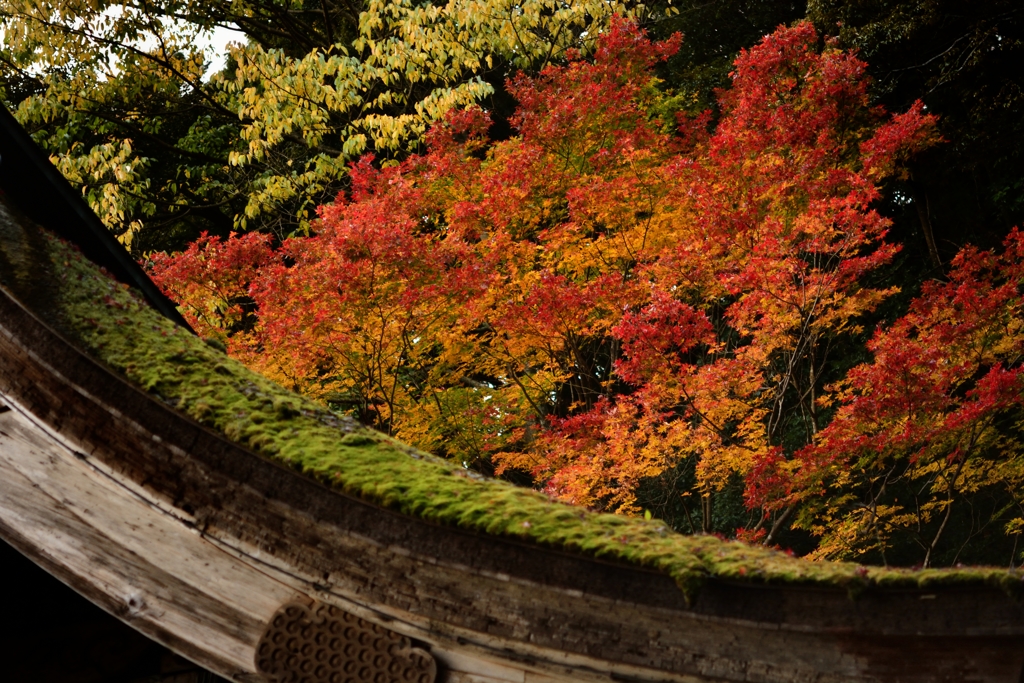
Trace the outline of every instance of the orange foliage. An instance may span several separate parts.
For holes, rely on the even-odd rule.
[[[824,426],[819,396],[832,342],[852,332],[893,290],[865,285],[866,276],[890,260],[897,248],[884,240],[888,222],[873,209],[879,180],[897,169],[899,159],[931,141],[934,121],[918,107],[890,119],[868,103],[863,62],[834,48],[816,51],[817,37],[809,24],[780,29],[737,59],[731,88],[720,94],[721,118],[680,119],[678,133],[649,114],[661,97],[651,68],[678,48],[678,38],[654,44],[632,25],[619,20],[601,40],[597,53],[508,83],[520,106],[512,122],[518,137],[490,144],[487,114],[477,108],[453,113],[430,133],[428,152],[379,170],[368,157],[352,168],[352,192],[322,209],[315,236],[287,240],[275,249],[251,235],[203,242],[182,255],[156,259],[153,272],[203,334],[227,336],[232,349],[253,366],[418,445],[470,463],[527,471],[554,496],[585,505],[636,513],[636,487],[688,458],[697,463],[696,493],[706,496],[772,462],[786,462]],[[237,324],[239,301],[246,301],[249,324]],[[238,258],[220,270],[196,266]]]

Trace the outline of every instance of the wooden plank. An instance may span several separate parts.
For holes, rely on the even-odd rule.
[[[142,632],[205,667],[235,680],[258,680],[253,663],[254,648],[270,615],[284,602],[300,597],[292,588],[235,559],[184,525],[97,471],[63,445],[48,438],[15,410],[0,415],[0,526],[17,547],[81,593]]]
[[[0,414],[0,534],[81,593],[160,642],[207,668],[241,681],[257,681],[252,652],[266,622],[281,604],[298,598],[324,600],[427,643],[445,672],[439,683],[506,683],[629,680],[666,681],[769,680],[861,681],[890,679],[859,672],[880,645],[871,645],[860,656],[857,638],[835,673],[834,637],[816,641],[812,634],[750,629],[752,625],[657,609],[580,593],[574,594],[509,576],[502,577],[414,553],[321,523],[299,510],[284,510],[282,500],[263,503],[289,519],[293,529],[316,530],[316,545],[298,543],[295,565],[212,526],[219,539],[196,532],[189,515],[97,459],[77,453],[73,445],[31,417],[12,412]],[[646,633],[652,646],[665,648],[665,638],[688,640],[697,674],[601,660],[601,649],[587,649],[588,656],[537,645],[529,631],[508,639],[509,624],[494,620],[495,631],[465,629],[401,607],[406,595],[413,608],[423,600],[452,602],[450,609],[501,615],[510,605],[549,600],[548,606],[573,611],[583,624],[611,620]],[[991,642],[992,650],[970,666],[990,672],[977,680],[1017,682],[1006,674],[1019,671],[1019,655],[1008,660],[1002,655],[1012,643]],[[346,560],[321,576],[305,569],[301,549],[323,548],[325,543]],[[621,648],[618,632],[598,633],[576,630],[564,635]],[[775,662],[744,660],[747,652],[760,646]],[[811,675],[807,665],[821,655],[821,668],[834,670]],[[650,652],[637,651],[635,660],[649,662]],[[911,659],[924,661],[933,654],[923,651]],[[925,644],[909,642],[908,652]],[[514,628],[529,627],[529,619]]]
[[[261,553],[238,542],[231,548],[197,532],[189,515],[158,500],[138,484],[111,471],[64,443],[61,437],[17,410],[0,413],[0,531],[16,546],[71,587],[143,633],[205,667],[236,681],[262,681],[254,666],[254,648],[266,624],[281,604],[294,600],[311,600],[308,589],[316,583],[313,577],[303,578],[283,565],[273,569],[254,560]],[[443,665],[442,683],[558,682],[580,680],[580,676],[557,678],[539,672],[535,667],[511,667],[472,653],[445,649],[433,641],[431,651]],[[397,624],[379,612],[330,594],[316,596],[391,627]],[[424,630],[398,627],[422,639]],[[607,680],[607,676],[582,675],[584,679]]]

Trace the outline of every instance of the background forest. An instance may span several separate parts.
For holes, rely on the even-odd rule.
[[[809,557],[908,565],[1011,564],[1024,560],[1024,462],[1021,355],[1024,345],[1024,238],[1014,228],[1024,218],[1024,9],[1012,2],[884,1],[593,3],[589,2],[234,0],[128,2],[0,0],[0,95],[103,219],[177,301],[198,333],[281,383],[425,449],[586,507],[660,517],[683,533],[716,533],[784,547]],[[235,26],[247,37],[213,73],[196,37],[215,26]]]

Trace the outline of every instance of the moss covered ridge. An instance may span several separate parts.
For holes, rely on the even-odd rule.
[[[994,568],[909,570],[866,567],[851,563],[810,562],[776,551],[709,536],[681,536],[662,523],[592,512],[553,501],[538,492],[484,478],[338,416],[260,376],[152,310],[123,285],[110,278],[65,243],[48,236],[48,256],[59,283],[57,326],[89,353],[159,399],[241,445],[351,495],[410,516],[486,534],[513,538],[595,557],[637,565],[670,575],[690,601],[709,578],[752,583],[802,585],[846,589],[852,596],[874,587],[925,589],[956,586],[996,586],[1017,597],[1024,591],[1024,573]]]

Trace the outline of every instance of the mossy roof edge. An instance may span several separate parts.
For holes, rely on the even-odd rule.
[[[58,287],[56,325],[84,350],[135,384],[185,414],[243,446],[353,496],[424,520],[649,568],[670,575],[690,601],[709,578],[749,583],[798,585],[845,589],[853,596],[871,588],[928,589],[943,587],[997,587],[1015,597],[1024,592],[1024,574],[1018,571],[983,567],[917,570],[871,567],[845,562],[811,562],[768,549],[706,535],[686,536],[671,531],[664,523],[594,512],[553,501],[538,492],[482,477],[329,412],[321,406],[273,383],[159,315],[125,286],[108,277],[67,243],[48,235],[48,256]]]

